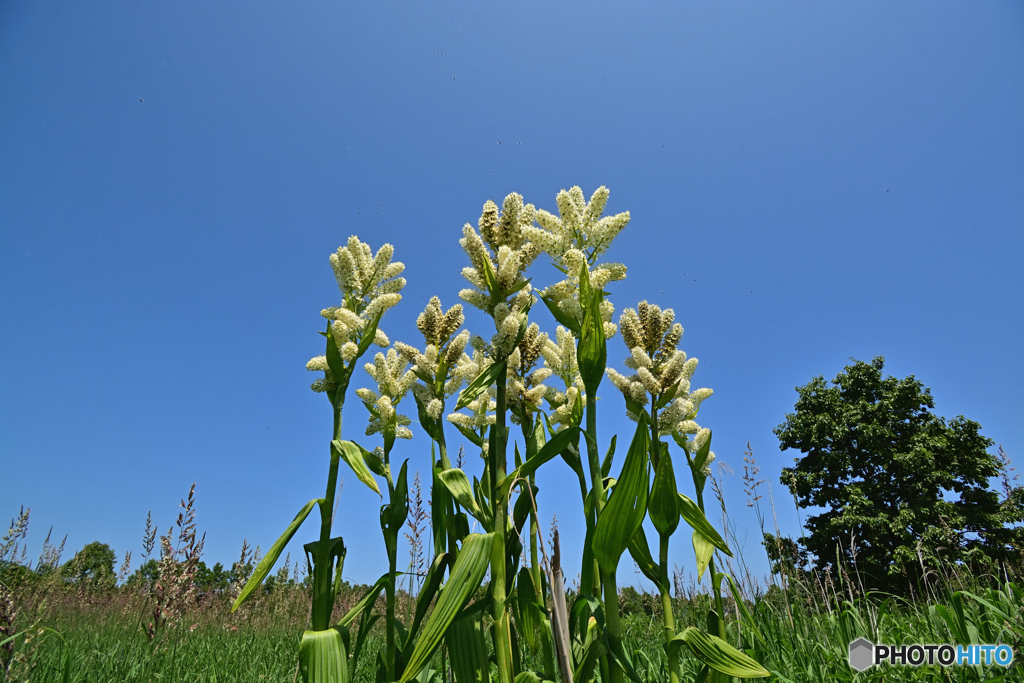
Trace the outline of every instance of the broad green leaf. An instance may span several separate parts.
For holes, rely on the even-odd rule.
[[[725,641],[715,636],[706,634],[692,626],[675,636],[668,646],[678,646],[680,642],[684,642],[697,658],[706,664],[712,669],[728,676],[733,676],[743,678],[762,678],[770,676],[770,672],[753,659],[738,650]]]
[[[677,384],[667,392],[658,397],[656,408],[660,410],[662,408],[672,401],[680,388],[680,384]]]
[[[525,523],[528,516],[533,510],[533,501],[535,501],[539,488],[535,485],[530,484],[528,480],[519,482],[520,490],[520,494],[517,498],[513,510],[513,526],[520,532],[525,529]],[[530,493],[531,489],[533,493],[532,498]]]
[[[477,508],[480,512],[481,516],[477,518],[487,531],[493,531],[494,527],[492,523],[492,513],[491,508],[488,502],[488,497],[485,493],[483,483],[474,476],[473,487],[474,498],[477,504]],[[485,477],[485,481],[489,483],[489,477]]]
[[[456,619],[448,628],[445,638],[450,654],[450,664],[456,683],[491,683],[489,653],[484,631],[483,614],[478,613]]]
[[[359,480],[366,484],[369,488],[382,497],[379,487],[364,458],[362,449],[356,444],[350,441],[332,440],[332,447],[354,472]]]
[[[339,620],[338,624],[342,626],[348,626],[355,620],[366,607],[371,606],[376,602],[377,598],[390,579],[389,574],[384,574],[375,583],[351,609]]]
[[[374,452],[367,450],[355,442],[351,442],[356,444],[359,448],[367,467],[375,474],[382,477],[386,477],[387,475],[385,466],[383,460]]]
[[[536,633],[542,622],[543,616],[541,609],[537,604],[536,590],[530,568],[523,567],[520,571],[517,578],[515,590],[519,616],[519,633],[524,637],[532,652],[536,652],[539,645]]]
[[[662,584],[659,567],[653,559],[645,532],[641,525],[631,541],[628,549],[632,558],[637,564],[644,575],[653,582],[660,589]]]
[[[733,556],[726,543],[710,523],[698,505],[694,501],[683,494],[679,492],[679,513],[692,528],[700,533],[719,550],[731,557]]]
[[[303,681],[307,683],[345,683],[349,680],[348,671],[348,658],[344,641],[345,639],[341,627],[334,627],[323,631],[304,631],[300,643],[299,660]]]
[[[593,292],[588,298],[584,299],[584,292],[590,292],[588,268],[585,262],[581,268],[580,277],[581,306],[584,306],[584,316],[577,348],[577,364],[587,395],[595,397],[606,368],[607,354],[603,323],[600,312],[601,292]]]
[[[500,361],[489,366],[484,370],[460,393],[460,397],[455,409],[457,411],[465,407],[484,391],[496,382],[501,375],[507,371],[507,361]]]
[[[340,384],[346,373],[345,365],[330,325],[328,325],[326,351],[326,358],[332,377],[336,383]]]
[[[693,466],[696,471],[702,471],[705,463],[710,454],[711,434],[694,456]]]
[[[483,275],[488,291],[492,305],[495,305],[501,302],[503,298],[501,289],[498,283],[497,278],[489,258],[485,255],[483,259]]]
[[[678,526],[679,514],[677,499],[678,492],[671,458],[663,454],[657,466],[651,490],[648,512],[652,522],[660,535],[671,535]]]
[[[581,431],[578,427],[571,427],[557,433],[551,440],[544,444],[536,454],[521,466],[508,475],[499,485],[499,494],[502,498],[507,495],[512,485],[517,478],[527,478],[541,466],[563,452],[574,440]]]
[[[399,683],[405,683],[414,678],[429,661],[440,644],[447,629],[473,593],[479,588],[488,566],[494,538],[493,534],[471,534],[466,538],[446,584],[441,591],[434,608],[410,656],[405,670]]]
[[[380,319],[384,312],[382,309],[374,318],[373,320],[366,324],[362,332],[362,336],[358,348],[356,359],[362,356],[373,342],[375,338],[376,332]]]
[[[249,598],[262,583],[279,557],[284,548],[294,535],[315,505],[324,503],[325,499],[313,499],[303,506],[281,536],[277,539],[257,566],[232,606],[232,611],[234,611]]]
[[[425,616],[428,608],[439,588],[443,578],[445,569],[448,564],[449,554],[442,552],[435,557],[429,569],[416,601],[416,610],[413,622],[409,630],[409,637],[403,649],[403,655],[407,658],[412,648],[412,638],[416,633],[422,620]]]
[[[484,442],[484,438],[471,429],[455,423],[452,423],[467,439],[478,447],[482,447]]]
[[[646,419],[641,415],[618,480],[596,524],[593,547],[595,557],[604,571],[614,572],[622,555],[640,526],[646,513],[648,493],[648,458],[649,438]]]
[[[445,355],[442,354],[438,359],[438,364],[433,381],[434,391],[435,395],[443,397],[445,393],[444,390],[445,384],[448,379],[448,367]],[[430,384],[428,380],[427,384]]]
[[[417,406],[418,416],[421,426],[431,439],[435,441],[440,441],[440,431],[437,424],[427,413],[418,395],[413,394]]]
[[[579,321],[559,308],[556,302],[549,297],[542,296],[541,299],[558,323],[565,327],[577,336],[579,336],[581,329]]]
[[[396,530],[400,529],[405,523],[408,512],[408,498],[407,469],[408,459],[402,464],[398,478],[395,485],[394,496],[391,502],[391,529]]]
[[[640,404],[634,401],[627,397],[625,399],[625,403],[628,411],[635,415],[639,415],[645,412],[644,407]]]
[[[585,644],[582,650],[578,665],[573,673],[573,683],[587,683],[595,680],[596,666],[599,660],[607,651],[604,641],[600,636],[600,629],[595,618],[590,616],[587,626]]]
[[[478,505],[474,495],[473,488],[466,474],[461,469],[453,468],[439,473],[439,478],[457,502],[478,520],[482,520],[484,516],[483,512]]]
[[[617,435],[613,435],[604,459],[601,465],[601,473],[602,477],[606,477],[609,475],[616,447],[617,439]]]
[[[514,678],[514,683],[554,683],[546,679],[539,677],[535,672],[529,671],[522,671]]]
[[[703,534],[696,530],[692,531],[692,541],[695,553],[698,569],[698,581],[700,581],[703,573],[707,567],[713,555],[715,547]]]

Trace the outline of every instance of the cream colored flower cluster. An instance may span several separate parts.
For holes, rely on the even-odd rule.
[[[487,200],[478,223],[480,234],[468,222],[463,229],[463,238],[459,241],[470,260],[471,266],[464,268],[461,274],[474,286],[459,292],[460,298],[490,314],[523,282],[522,274],[539,254],[539,249],[525,237],[526,230],[532,226],[536,212],[532,204],[523,204],[523,197],[515,192],[505,198],[501,212],[493,201]],[[487,270],[494,274],[496,291],[492,291],[486,275]]]
[[[542,383],[552,375],[552,369],[545,367],[534,367],[541,358],[544,347],[550,342],[546,333],[542,333],[536,323],[531,323],[527,328],[521,341],[508,358],[506,401],[512,412],[511,422],[520,424],[522,415],[538,410],[550,389]]]
[[[628,308],[623,311],[619,322],[623,339],[631,355],[625,362],[626,366],[636,371],[634,375],[624,376],[611,368],[606,369],[610,380],[630,400],[641,406],[647,405],[649,396],[656,400],[667,395],[673,396],[671,403],[658,414],[658,429],[660,434],[681,433],[695,433],[700,429],[693,420],[702,402],[713,393],[711,389],[701,388],[690,392],[690,380],[698,364],[697,358],[687,359],[686,354],[677,348],[683,334],[683,326],[674,322],[674,311],[670,309],[663,310],[642,300],[636,310]],[[637,417],[631,410],[629,414],[633,420]]]
[[[404,269],[404,263],[391,261],[394,250],[392,244],[384,244],[374,255],[369,246],[351,235],[346,245],[330,256],[330,262],[342,294],[342,306],[323,309],[320,315],[330,321],[331,331],[344,361],[349,364],[357,358],[360,334],[367,322],[372,321],[377,315],[395,306],[401,299],[400,292],[407,280],[400,276]],[[318,392],[328,391],[336,385],[324,356],[318,356],[307,362],[307,369],[324,372],[325,376],[312,384],[311,388]],[[386,348],[390,343],[386,334],[378,326],[373,343]]]
[[[507,358],[513,353],[520,328],[533,301],[533,296],[529,285],[519,291],[509,304],[503,302],[496,305],[493,311],[496,333],[491,339],[489,352],[492,357],[499,360]]]
[[[609,282],[623,280],[626,276],[626,267],[620,263],[595,264],[596,259],[607,250],[613,240],[631,219],[628,211],[613,216],[601,217],[610,192],[603,186],[597,189],[588,203],[578,185],[567,191],[561,190],[556,197],[559,217],[540,209],[535,215],[540,227],[528,227],[523,233],[543,251],[550,255],[558,268],[568,275],[565,279],[545,289],[541,294],[554,302],[565,313],[582,323],[583,312],[579,299],[579,276],[583,267],[587,266],[591,287],[602,290]],[[611,321],[615,309],[610,302],[604,301],[600,307],[606,339],[614,336],[617,327]]]
[[[450,423],[468,429],[481,432],[496,423],[495,409],[496,411],[495,389],[492,385],[471,402],[467,406],[469,414],[458,412],[451,413],[445,417]],[[471,340],[473,347],[471,358],[465,352],[455,370],[455,375],[461,381],[470,382],[494,362],[482,351],[485,345],[482,339],[476,337]],[[486,453],[486,440],[483,448]]]
[[[548,339],[541,350],[545,364],[545,368],[562,380],[565,387],[565,392],[549,387],[545,397],[551,409],[551,423],[558,426],[558,431],[573,424],[572,412],[577,396],[585,403],[584,386],[577,365],[575,340],[571,333],[561,325],[556,330],[556,341]]]
[[[378,392],[368,388],[357,389],[356,394],[372,414],[365,434],[383,433],[392,417],[396,416],[395,438],[412,439],[412,433],[407,426],[411,424],[411,419],[404,415],[396,414],[396,407],[415,382],[415,375],[412,370],[406,370],[410,359],[391,348],[386,355],[379,351],[375,356],[373,362],[364,364],[364,369],[378,385]]]
[[[457,392],[465,379],[464,373],[458,371],[459,363],[472,363],[472,359],[463,352],[471,336],[467,329],[452,338],[453,333],[465,322],[461,304],[456,304],[445,313],[437,296],[431,298],[423,312],[417,317],[417,327],[427,343],[423,352],[407,344],[396,342],[395,349],[414,363],[413,372],[431,379],[429,383],[417,383],[412,386],[413,393],[432,419],[438,420],[444,411],[444,400]],[[438,395],[435,382],[441,369],[440,360],[444,362],[443,392]]]

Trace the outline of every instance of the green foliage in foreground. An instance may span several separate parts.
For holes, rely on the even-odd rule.
[[[801,583],[784,592],[772,589],[766,597],[745,605],[748,613],[728,626],[730,639],[752,649],[779,682],[914,680],[978,681],[983,680],[1024,681],[1024,668],[1019,661],[1024,635],[1024,590],[1011,582],[998,587],[971,586],[971,590],[947,593],[938,605],[916,605],[892,598],[859,600],[854,604],[839,597],[827,605],[811,600]],[[206,611],[193,631],[185,620],[151,643],[145,638],[133,616],[110,609],[65,606],[66,613],[52,615],[45,623],[61,633],[68,650],[60,637],[48,631],[27,643],[21,638],[16,651],[25,656],[22,664],[13,666],[8,681],[62,681],[65,664],[69,663],[69,681],[162,681],[188,683],[236,681],[294,681],[298,638],[293,620],[296,615],[242,625],[237,631],[225,623],[223,613]],[[1016,664],[1009,671],[998,667],[953,667],[941,672],[938,667],[877,667],[857,675],[846,663],[846,643],[862,636],[879,643],[1001,642],[1014,644]],[[667,681],[667,664],[662,644],[660,602],[652,595],[650,615],[643,609],[623,609],[623,647],[642,683]],[[699,623],[712,605],[711,596],[702,593],[674,603],[675,619],[681,630]],[[374,658],[365,656],[352,674],[352,681],[371,683],[374,679]],[[371,630],[365,644],[368,652],[378,652],[386,646],[383,629],[378,625]],[[696,660],[685,658],[681,680],[690,681],[697,679]],[[525,666],[535,665],[525,643],[521,643],[518,654]],[[636,593],[622,592],[627,602],[645,603]],[[441,666],[440,656],[434,656],[427,669]]]

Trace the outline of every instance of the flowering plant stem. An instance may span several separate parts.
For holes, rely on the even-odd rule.
[[[599,518],[605,507],[606,494],[598,449],[597,432],[596,397],[595,392],[589,391],[586,398],[586,438],[588,459],[595,513],[595,518]],[[619,610],[616,572],[599,569],[600,582],[597,588],[598,596],[603,595],[606,625],[612,649],[619,647],[621,642],[621,628]],[[606,674],[613,683],[623,683],[623,672],[610,653],[602,662],[602,673]]]
[[[498,494],[498,482],[503,481],[506,475],[506,444],[508,431],[506,425],[506,373],[501,372],[496,381],[496,420],[488,453],[488,463],[495,537],[491,553],[491,591],[493,602],[494,644],[500,683],[513,683],[512,641],[510,616],[506,605],[507,597],[506,560],[508,505],[506,497]]]
[[[678,649],[671,644],[676,635],[672,602],[669,588],[668,557],[670,533],[659,533],[659,575],[661,580],[658,585],[662,604],[663,628],[669,669],[670,683],[679,683],[679,672]],[[662,452],[658,426],[657,397],[651,402],[650,415],[651,443],[652,460],[656,468]]]

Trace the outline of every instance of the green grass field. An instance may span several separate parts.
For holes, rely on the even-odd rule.
[[[947,590],[935,601],[915,603],[879,596],[844,598],[841,585],[828,602],[799,582],[786,591],[776,590],[744,605],[747,615],[731,602],[728,635],[773,673],[771,680],[815,683],[828,680],[867,681],[972,681],[991,680],[1024,681],[1024,668],[1017,659],[1024,637],[1024,591],[1014,583],[981,578],[953,592]],[[9,654],[8,681],[162,681],[187,683],[239,681],[296,681],[296,652],[307,609],[305,591],[298,587],[279,589],[232,615],[223,596],[198,601],[193,610],[159,630],[151,641],[146,632],[153,603],[133,590],[90,591],[39,585],[21,590],[20,626],[30,632],[17,638]],[[847,643],[862,636],[877,643],[1006,643],[1015,647],[1014,666],[903,667],[877,666],[860,675],[847,665]],[[660,639],[661,619],[658,597],[626,589],[621,596],[624,641],[640,682],[666,681],[666,659]],[[711,603],[706,593],[675,601],[676,620],[682,627],[699,624]],[[379,625],[369,634],[352,680],[373,682],[373,658],[384,642]],[[697,680],[697,661],[684,657],[684,680]],[[339,613],[358,598],[357,589],[344,592],[338,606]],[[531,661],[536,657],[519,636],[519,656]],[[443,653],[435,657],[432,669],[443,667]]]

